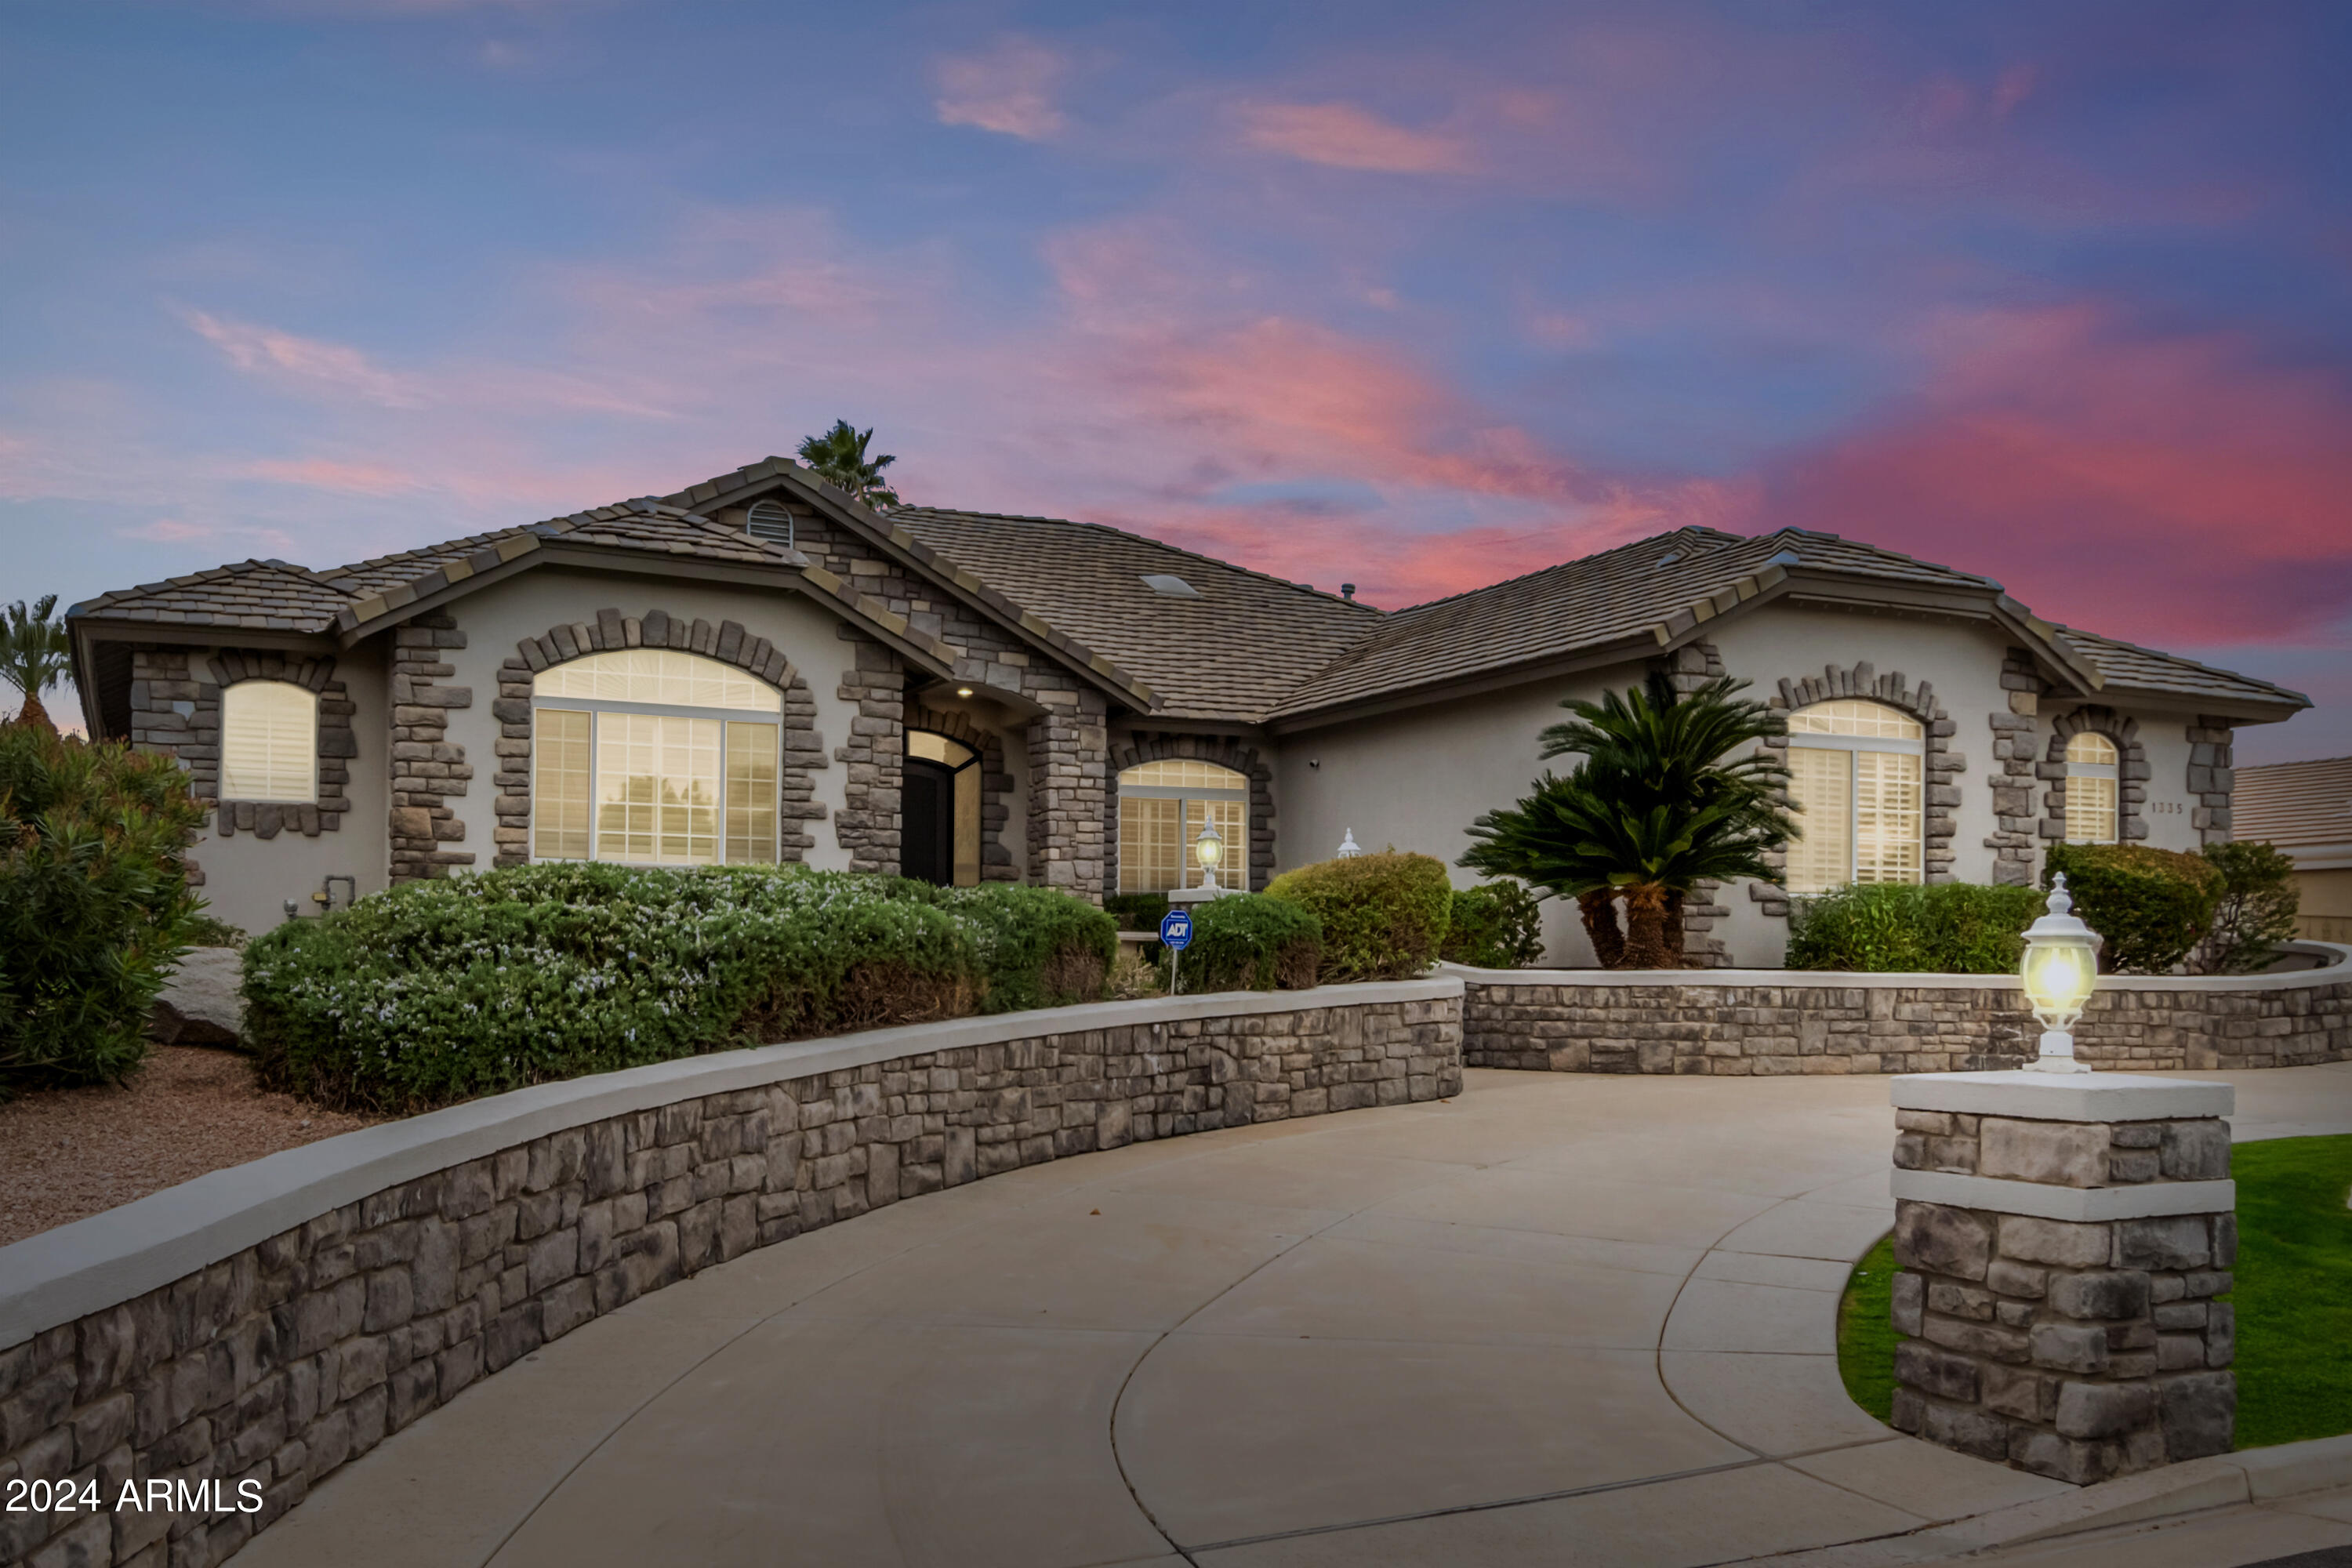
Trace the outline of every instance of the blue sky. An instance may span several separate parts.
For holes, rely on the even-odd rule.
[[[876,427],[913,500],[1096,518],[1398,605],[1676,525],[1822,527],[1997,575],[2042,615],[2263,674],[2313,692],[2324,710],[2242,737],[2248,759],[2352,752],[2352,8],[2336,5],[867,5],[344,0],[143,5],[16,3],[0,25],[0,523],[11,545],[0,596],[99,591],[257,554],[324,564],[682,485],[793,445],[838,415]]]

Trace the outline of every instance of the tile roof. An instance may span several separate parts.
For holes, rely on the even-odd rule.
[[[68,614],[157,623],[297,632],[320,630],[349,598],[349,593],[316,571],[278,560],[248,561],[102,595],[71,607]]]
[[[888,513],[888,522],[1145,679],[1160,701],[1154,716],[1251,721],[1264,717],[1283,694],[1385,620],[1373,607],[1103,525],[1053,519],[923,508],[901,508]],[[1163,595],[1143,581],[1155,574],[1181,578],[1198,596]]]
[[[2242,840],[2270,842],[2284,848],[2352,846],[2352,756],[2236,768],[2231,805],[2233,837]]]
[[[2310,706],[2307,696],[2266,681],[2061,625],[2055,631],[2095,666],[2110,688],[2189,697]]]

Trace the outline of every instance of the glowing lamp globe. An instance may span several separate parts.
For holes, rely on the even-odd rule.
[[[2096,985],[2099,937],[2072,912],[2073,904],[2063,873],[2055,877],[2044,914],[2025,931],[2021,977],[2028,1003],[2043,1029],[2032,1070],[2057,1073],[2079,1073],[2093,1070],[2075,1058],[2070,1026],[2080,1016]]]
[[[1202,887],[1216,888],[1215,870],[1222,859],[1223,840],[1212,826],[1204,826],[1193,847],[1194,858],[1203,872]]]

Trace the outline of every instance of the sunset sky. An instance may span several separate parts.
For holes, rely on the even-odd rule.
[[[2261,675],[2311,693],[2321,710],[2241,735],[2244,762],[2352,752],[2352,4],[1886,4],[773,5],[604,0],[14,0],[0,21],[0,597],[89,594],[256,555],[323,565],[684,485],[794,445],[837,416],[874,427],[910,501],[1100,520],[1395,607],[1685,523],[1827,529],[1995,576],[2041,615]]]

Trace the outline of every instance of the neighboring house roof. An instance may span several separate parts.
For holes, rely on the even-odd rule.
[[[2234,771],[2231,836],[2239,840],[2269,842],[2304,860],[2314,851],[2336,850],[2336,856],[2321,858],[2352,862],[2352,757],[2336,758],[2241,767]]]
[[[2189,659],[2060,625],[2054,629],[2096,667],[2110,688],[2183,697],[2309,706],[2309,700],[2301,693],[2253,678],[2210,667]]]
[[[1144,678],[1160,700],[1158,716],[1237,721],[1261,720],[1285,693],[1387,620],[1381,612],[1364,605],[1106,526],[1055,519],[907,507],[889,513],[890,522]],[[1154,588],[1148,577],[1177,579]]]

